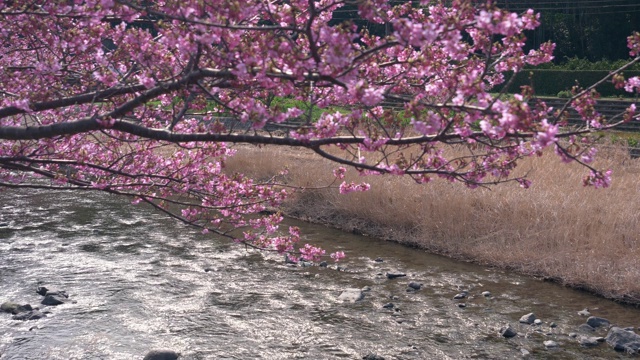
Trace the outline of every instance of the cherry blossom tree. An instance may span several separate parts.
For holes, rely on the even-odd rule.
[[[509,75],[552,59],[553,43],[525,53],[523,33],[539,25],[539,16],[531,10],[519,15],[495,8],[490,2],[452,1],[391,2],[379,0],[340,1],[336,0],[181,0],[59,0],[0,0],[0,188],[44,188],[54,190],[99,191],[131,197],[134,203],[143,202],[184,222],[261,249],[295,254],[295,258],[316,259],[325,252],[311,245],[299,245],[300,230],[278,231],[281,214],[265,214],[264,210],[280,205],[288,193],[274,181],[259,183],[240,174],[225,174],[224,161],[235,152],[227,144],[242,143],[305,148],[336,163],[335,178],[343,179],[346,168],[354,168],[363,175],[405,175],[422,184],[437,176],[471,187],[515,181],[528,188],[528,179],[513,175],[513,170],[524,157],[541,155],[550,146],[565,162],[577,161],[586,168],[585,185],[608,187],[611,172],[590,166],[595,152],[587,135],[638,119],[635,103],[616,117],[605,118],[593,108],[597,98],[594,86],[577,89],[562,109],[554,109],[535,97],[535,89],[526,86],[516,95],[494,91],[510,81]],[[331,22],[344,5],[357,5],[359,19],[388,26],[387,37],[374,36],[351,21]],[[625,79],[622,67],[605,79],[630,92],[639,92],[640,78]],[[634,63],[640,60],[640,33],[627,39]],[[583,119],[583,126],[566,127],[566,110],[576,109]],[[342,182],[340,192],[365,191],[369,185]],[[305,106],[284,106],[274,99],[296,100]],[[445,150],[449,146],[464,150],[451,157]],[[335,253],[330,255],[337,260],[345,254]],[[389,102],[403,109],[388,107]]]

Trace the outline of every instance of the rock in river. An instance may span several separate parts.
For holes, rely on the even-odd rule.
[[[556,342],[552,340],[548,340],[543,342],[544,346],[549,349],[554,348],[558,348],[559,346],[560,345]]]
[[[401,277],[405,277],[406,275],[405,273],[397,272],[388,272],[387,271],[386,276],[389,279],[393,279]]]
[[[530,314],[523,315],[519,320],[520,323],[533,324],[536,319],[536,317],[534,313],[528,313]]]
[[[593,316],[590,316],[587,320],[587,324],[594,328],[596,328],[602,326],[607,326],[611,323],[607,319]]]
[[[27,312],[33,310],[32,306],[29,304],[21,305],[17,303],[11,301],[3,302],[0,306],[0,310],[4,311],[9,313],[16,314],[23,312]]]
[[[41,318],[46,317],[46,315],[38,310],[30,310],[32,311],[22,312],[12,317],[13,320],[20,320],[24,321],[29,320],[36,320]]]
[[[174,351],[170,350],[150,350],[143,359],[144,360],[176,360],[179,358],[180,354]]]
[[[640,349],[640,335],[630,331],[627,331],[621,328],[617,327],[612,327],[607,335],[605,339],[608,344],[612,346],[615,350],[620,351],[624,351],[633,354],[637,353]]]
[[[59,305],[67,302],[68,301],[67,297],[61,296],[63,295],[54,294],[52,295],[46,295],[44,299],[42,300],[41,304],[46,305]]]
[[[501,336],[505,337],[506,338],[511,338],[516,336],[517,334],[517,332],[509,325],[508,325],[504,328],[502,328],[500,332]]]
[[[586,308],[580,311],[578,311],[578,315],[583,316],[591,316],[591,313],[590,313],[588,308]]]
[[[408,283],[408,288],[414,290],[420,290],[422,288],[423,284],[421,283],[413,282],[413,281]]]
[[[592,347],[597,346],[600,342],[601,337],[583,336],[579,336],[578,339],[579,344],[582,346],[588,347]]]
[[[349,302],[354,303],[363,300],[365,296],[363,291],[360,289],[350,288],[352,289],[347,289],[343,290],[341,294],[338,296],[338,300],[340,300],[344,302]]]
[[[463,299],[467,297],[468,293],[467,291],[463,291],[453,297],[453,299],[454,299],[458,300]]]

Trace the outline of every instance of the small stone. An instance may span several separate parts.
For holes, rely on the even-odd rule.
[[[384,260],[380,257],[378,257],[373,261],[378,262],[384,262]]]
[[[585,317],[591,316],[591,313],[590,313],[588,308],[586,308],[580,311],[578,311],[578,315],[583,316],[587,316]]]
[[[347,289],[343,290],[341,294],[338,296],[338,300],[340,300],[346,302],[354,303],[363,300],[365,296],[362,290],[360,289],[355,289],[351,288],[353,289]]]
[[[530,354],[531,353],[527,350],[523,348],[520,349],[520,350],[522,357],[528,357]]]
[[[176,360],[179,358],[180,354],[175,352],[176,351],[168,350],[152,350],[147,353],[143,359],[144,360]]]
[[[467,305],[464,303],[459,303],[456,305],[460,308],[466,308]]]
[[[539,319],[535,319],[533,323],[535,324],[533,325],[538,325],[538,326],[543,324],[543,321]]]
[[[393,279],[401,277],[405,277],[406,275],[405,273],[395,272],[388,272],[387,271],[386,276],[389,279]]]
[[[370,353],[362,357],[363,360],[385,360],[385,358],[381,356],[374,353]]]
[[[487,291],[485,291],[481,293],[484,297],[490,297],[492,296],[491,292]]]
[[[511,338],[517,336],[517,332],[509,325],[505,326],[507,327],[501,329],[500,332],[501,336],[505,337],[506,338]]]
[[[468,292],[464,291],[461,292],[453,297],[453,299],[457,300],[466,298],[468,294]]]
[[[569,333],[568,336],[572,338],[576,338],[578,335],[577,333],[573,332]]]
[[[369,292],[373,289],[369,286],[364,286],[361,290],[364,292]]]
[[[530,314],[523,315],[519,320],[520,323],[533,324],[536,319],[536,317],[534,313],[528,313]]]
[[[408,287],[411,289],[416,290],[420,290],[422,288],[423,284],[415,282],[409,282]]]
[[[319,263],[320,268],[321,267],[325,267],[325,269],[328,265],[329,264],[325,261],[323,261]]]
[[[544,341],[543,343],[546,348],[555,348],[559,347],[559,344],[556,342],[552,340],[546,340],[548,341]]]
[[[602,326],[608,326],[610,323],[608,319],[592,316],[587,319],[587,324],[592,327],[595,328]]]
[[[583,324],[578,327],[578,331],[585,332],[594,332],[595,330],[596,329],[587,324]]]
[[[395,305],[394,304],[390,302],[391,303],[387,303],[382,306],[383,308],[388,309],[393,309]]]
[[[38,286],[36,289],[36,293],[44,297],[49,290],[47,287],[43,286]]]
[[[581,346],[589,347],[593,347],[599,345],[598,337],[581,336],[579,338],[578,336],[578,341]]]
[[[45,295],[45,296],[49,295],[53,296],[57,296],[67,298],[69,298],[68,294],[66,291],[60,290],[49,290]]]
[[[551,322],[549,326],[552,328],[556,328],[558,326],[555,322]]]

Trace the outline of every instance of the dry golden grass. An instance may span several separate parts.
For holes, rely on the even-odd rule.
[[[584,288],[609,298],[640,303],[640,174],[640,159],[630,159],[625,149],[608,149],[600,151],[596,168],[614,170],[614,184],[608,189],[583,188],[581,181],[587,170],[575,164],[562,164],[554,154],[528,159],[520,164],[519,171],[529,171],[529,177],[534,183],[530,189],[523,189],[514,184],[505,184],[486,189],[469,189],[459,184],[436,180],[426,185],[417,185],[406,177],[374,176],[362,178],[350,173],[351,180],[369,182],[372,187],[369,192],[340,195],[336,189],[299,190],[285,206],[284,211],[293,216],[422,248],[451,257],[514,270],[523,273],[550,278],[574,287]],[[286,180],[291,185],[309,188],[326,185],[332,182],[331,170],[337,166],[300,149],[244,148],[226,164],[228,171],[239,171],[258,179],[271,177],[285,166],[290,170]]]

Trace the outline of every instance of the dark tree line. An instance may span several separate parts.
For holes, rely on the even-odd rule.
[[[547,40],[556,43],[555,63],[561,63],[570,58],[576,57],[592,61],[628,59],[629,55],[625,38],[635,31],[640,31],[640,1],[634,0],[496,0],[497,5],[511,11],[519,12],[531,8],[541,13],[541,26],[527,34],[529,47],[536,47]]]
[[[556,44],[555,63],[563,63],[568,59],[575,58],[586,59],[590,61],[629,59],[629,55],[626,42],[626,38],[635,31],[640,31],[640,0],[494,0],[493,3],[499,7],[515,12],[522,12],[531,8],[541,13],[541,26],[534,31],[527,32],[527,48],[538,48],[542,42],[552,41]],[[334,13],[334,24],[349,20],[355,22],[358,26],[366,28],[373,34],[384,36],[392,31],[391,27],[387,24],[378,24],[359,19],[355,0],[352,5],[346,5]],[[475,0],[478,6],[485,6],[488,0]],[[408,0],[393,0],[392,3],[404,3]],[[418,1],[411,1],[417,7]]]

